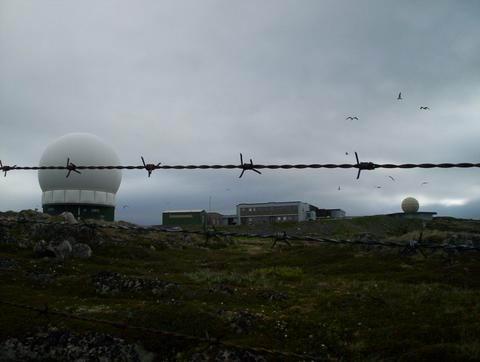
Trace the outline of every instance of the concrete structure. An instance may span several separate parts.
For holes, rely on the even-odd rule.
[[[314,209],[317,218],[343,218],[346,216],[346,212],[344,210],[340,209],[320,209],[316,208]]]
[[[172,210],[168,211],[164,211],[162,217],[162,225],[167,226],[183,226],[187,225],[192,226],[194,225],[201,226],[205,225],[207,221],[207,212],[204,210]]]
[[[228,226],[229,225],[236,225],[238,220],[237,220],[238,218],[236,214],[233,214],[229,215],[222,215],[222,225]]]
[[[43,192],[42,197],[43,212],[55,215],[65,212],[70,212],[78,219],[92,218],[113,221],[115,210],[115,196],[120,186],[122,175],[121,170],[81,170],[79,174],[72,171],[67,179],[66,175],[68,171],[64,170],[38,170],[38,177],[39,183]],[[86,133],[72,133],[63,136],[49,144],[40,158],[39,166],[63,166],[67,164],[67,159],[77,166],[120,165],[120,161],[114,150],[97,136]]]
[[[220,213],[212,212],[208,212],[207,215],[207,225],[214,226],[218,226],[222,225],[223,221],[223,217]]]
[[[402,218],[407,219],[414,219],[427,220],[432,220],[434,216],[438,213],[434,212],[417,212],[415,213],[398,213],[388,214],[387,216]]]
[[[279,202],[257,203],[244,203],[237,205],[237,225],[254,224],[270,224],[280,222],[297,222],[309,220],[315,217],[315,213],[312,209],[312,205],[298,201],[294,201],[290,202]]]

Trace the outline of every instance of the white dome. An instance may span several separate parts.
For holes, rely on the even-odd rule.
[[[122,176],[121,170],[79,170],[81,174],[71,172],[67,179],[67,170],[38,170],[39,183],[43,193],[42,204],[55,203],[77,203],[114,205],[115,194],[119,188]],[[77,166],[120,165],[120,161],[114,150],[97,136],[86,133],[72,133],[63,136],[49,144],[42,155],[39,164],[41,166],[66,166],[67,158]]]
[[[418,211],[419,207],[419,203],[415,198],[411,197],[407,197],[402,201],[401,206],[402,210],[406,213],[415,213]]]

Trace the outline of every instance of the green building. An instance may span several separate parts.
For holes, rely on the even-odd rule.
[[[204,210],[174,210],[170,211],[164,211],[163,213],[162,224],[165,226],[195,226],[193,225],[202,226],[207,222],[207,212]]]

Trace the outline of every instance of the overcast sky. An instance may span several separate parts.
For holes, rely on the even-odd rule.
[[[36,1],[0,0],[0,160],[9,165],[36,166],[46,145],[68,132],[93,132],[115,148],[123,164],[139,164],[141,154],[149,161],[166,164],[239,163],[239,152],[259,163],[354,163],[354,150],[364,161],[401,163],[408,162],[479,162],[480,106],[480,1],[448,1],[341,1],[337,0],[179,1]],[[364,171],[360,180],[356,180],[356,170],[264,170],[262,176],[249,172],[240,180],[238,171],[155,171],[149,179],[144,171],[124,171],[116,203],[130,208],[117,208],[116,218],[144,224],[159,224],[162,210],[209,208],[224,213],[234,213],[237,203],[299,200],[324,208],[342,208],[350,215],[366,215],[400,211],[401,200],[408,195],[420,200],[420,210],[459,217],[480,218],[480,169],[384,170]],[[35,171],[15,171],[0,179],[0,211],[41,207],[41,192]],[[359,120],[346,120],[346,116],[358,116]],[[404,99],[396,100],[399,91]]]

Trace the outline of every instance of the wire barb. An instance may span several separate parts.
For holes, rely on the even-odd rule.
[[[148,173],[148,177],[150,177],[152,172],[159,167],[161,163],[153,164],[146,164],[144,160],[143,156],[141,156],[142,162],[145,169]]]
[[[356,179],[359,179],[360,175],[362,170],[374,170],[376,167],[374,163],[370,162],[359,162],[359,158],[357,152],[355,152],[356,162],[356,163],[355,167],[358,168],[358,171]]]
[[[250,159],[250,163],[244,163],[243,160],[243,156],[241,152],[240,154],[240,158],[242,171],[239,177],[240,178],[242,178],[243,175],[246,170],[251,170],[259,174],[261,174],[261,172],[255,169],[254,166],[252,159]]]
[[[4,173],[4,177],[6,177],[8,171],[13,170],[15,169],[17,165],[11,166],[4,165],[6,166],[4,166],[1,161],[0,159],[0,168]]]
[[[77,173],[80,174],[82,173],[76,169],[77,167],[76,165],[70,162],[70,158],[67,158],[67,164],[66,168],[68,171],[67,176],[66,174],[67,179],[70,175],[70,174],[72,171]]]

